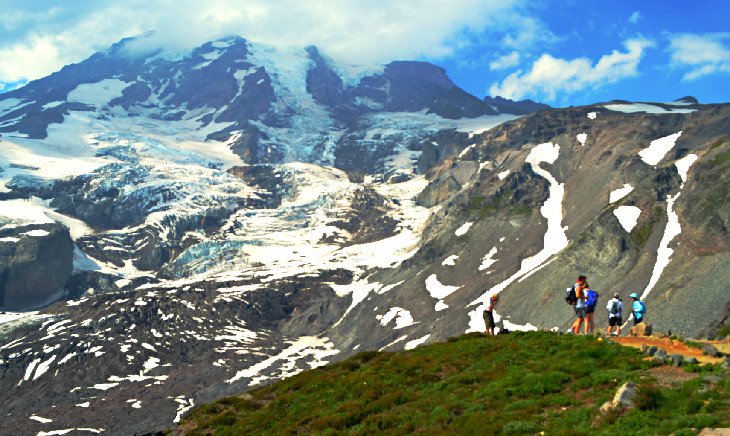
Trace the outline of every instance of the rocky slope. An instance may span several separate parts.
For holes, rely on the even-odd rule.
[[[0,326],[0,396],[11,418],[0,423],[0,432],[32,432],[84,428],[124,434],[165,428],[191,407],[366,350],[398,350],[482,329],[481,309],[490,292],[502,294],[498,311],[506,328],[566,329],[573,313],[563,300],[564,289],[582,272],[604,297],[615,291],[644,293],[655,328],[691,336],[716,330],[727,320],[728,209],[728,105],[703,105],[691,100],[652,104],[615,101],[586,107],[544,110],[521,117],[504,114],[454,86],[440,67],[414,61],[356,70],[335,65],[314,47],[282,51],[233,38],[212,42],[185,54],[135,52],[133,39],[0,98],[2,190],[0,194],[0,253],[3,257],[3,309],[35,309],[50,295],[64,299],[38,312],[3,314]],[[32,297],[10,306],[25,291],[11,283],[26,270],[42,283]]]

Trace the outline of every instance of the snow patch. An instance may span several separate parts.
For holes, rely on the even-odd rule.
[[[638,153],[644,162],[652,166],[657,165],[674,146],[676,141],[682,133],[682,131],[652,141],[649,146]]]
[[[395,325],[394,329],[399,329],[415,324],[415,323],[411,314],[410,311],[397,307],[392,307],[386,314],[375,316],[382,326],[386,326],[395,318]]]
[[[637,223],[639,217],[641,213],[641,209],[635,206],[618,206],[613,212],[626,232],[630,233]]]
[[[494,247],[484,256],[482,262],[478,268],[479,272],[487,269],[499,259],[494,259],[494,257],[497,253],[497,249],[498,248]]]
[[[499,180],[503,180],[510,174],[510,170],[509,169],[502,172],[498,173],[498,176]]]
[[[585,146],[585,143],[587,138],[587,134],[585,133],[581,133],[576,136],[576,137],[579,143],[583,146]]]
[[[683,183],[687,180],[687,175],[688,171],[691,166],[699,157],[695,154],[689,154],[676,162],[675,165]]]
[[[46,236],[50,234],[48,231],[40,229],[37,229],[21,233],[21,235],[27,235],[33,237],[41,237]]]
[[[450,286],[440,283],[438,279],[436,274],[431,274],[425,281],[426,288],[432,298],[440,300],[444,299],[451,294],[460,288],[460,286]]]
[[[474,223],[475,222],[467,222],[461,226],[455,231],[455,235],[457,236],[461,236],[467,233],[468,231]]]
[[[407,342],[405,346],[405,350],[409,350],[413,349],[426,342],[431,335],[429,334],[428,334],[420,338]]]
[[[443,266],[453,266],[455,265],[455,261],[460,257],[457,255],[450,255],[452,256],[448,256],[442,263]]]
[[[663,108],[652,104],[642,103],[632,103],[628,104],[609,104],[602,106],[605,108],[612,111],[627,113],[631,113],[644,112],[650,114],[660,114],[683,113],[688,113],[695,112],[697,109],[677,108],[673,108],[669,110]]]
[[[632,192],[634,188],[629,184],[624,184],[623,187],[612,191],[609,195],[609,204],[613,203],[620,200],[628,195]]]
[[[29,418],[29,419],[34,420],[41,423],[48,423],[52,422],[52,420],[35,415],[31,415]]]
[[[587,118],[592,119],[590,120],[596,119],[597,113],[598,112],[591,112],[587,113]]]

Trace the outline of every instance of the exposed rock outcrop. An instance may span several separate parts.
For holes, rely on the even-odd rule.
[[[64,297],[64,286],[72,273],[73,253],[73,243],[67,229],[59,224],[30,224],[0,229],[0,309],[19,311],[38,309]]]

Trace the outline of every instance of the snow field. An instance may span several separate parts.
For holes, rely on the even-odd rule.
[[[543,169],[540,164],[544,162],[552,165],[559,157],[559,144],[543,143],[533,147],[525,161],[531,165],[534,172],[550,182],[549,197],[540,209],[541,213],[547,220],[548,227],[544,237],[544,246],[542,250],[533,256],[523,259],[519,271],[494,287],[468,305],[477,307],[468,313],[470,319],[468,328],[466,332],[482,331],[484,324],[481,316],[490,297],[500,292],[516,280],[520,279],[533,273],[540,268],[544,267],[546,263],[552,261],[550,258],[562,251],[569,243],[562,222],[562,204],[564,196],[564,185],[558,182],[548,171]]]
[[[698,159],[698,155],[690,154],[675,163],[683,181],[678,192],[674,196],[670,195],[667,196],[667,215],[668,221],[657,252],[657,257],[649,283],[641,295],[642,300],[648,296],[660,278],[662,273],[669,263],[675,250],[668,246],[674,239],[681,234],[681,227],[677,213],[674,210],[674,204],[680,196],[686,180],[688,170],[693,163]]]
[[[644,103],[634,103],[626,104],[620,103],[622,104],[609,104],[602,106],[605,108],[612,111],[626,113],[632,113],[643,112],[651,114],[687,113],[695,112],[697,109],[679,108],[675,108],[668,110],[652,104]]]

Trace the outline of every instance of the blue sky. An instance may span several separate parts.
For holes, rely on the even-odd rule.
[[[557,106],[578,105],[613,99],[641,101],[665,101],[692,94],[704,102],[730,102],[730,5],[728,0],[685,1],[591,0],[412,0],[408,1],[374,0],[363,2],[359,0],[153,0],[51,2],[46,0],[0,0],[0,92],[60,69],[64,65],[79,61],[123,38],[155,29],[155,43],[168,50],[184,50],[215,38],[233,34],[278,46],[317,45],[337,62],[352,64],[384,63],[396,59],[422,59],[442,65],[457,84],[477,96],[500,95],[515,99],[530,98]]]

